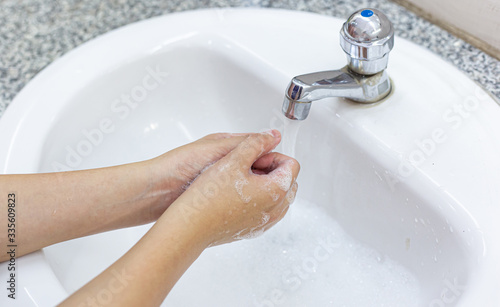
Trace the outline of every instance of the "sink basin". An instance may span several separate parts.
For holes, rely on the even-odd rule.
[[[395,88],[391,96],[379,104],[365,105],[335,98],[314,102],[309,117],[300,124],[294,148],[302,167],[299,179],[299,206],[278,226],[295,234],[311,234],[306,239],[318,245],[322,238],[314,237],[320,227],[300,216],[313,203],[325,229],[333,225],[367,254],[363,261],[385,262],[411,276],[412,305],[417,306],[491,306],[500,304],[500,240],[500,205],[500,109],[496,101],[456,69],[428,51],[397,37],[387,69]],[[336,69],[345,65],[345,57],[337,41],[343,20],[307,13],[261,9],[221,9],[177,13],[136,23],[111,32],[80,46],[46,68],[19,93],[0,121],[0,168],[3,173],[27,173],[61,171],[108,166],[147,159],[208,134],[221,131],[240,132],[280,129],[286,141],[293,142],[290,125],[280,111],[285,88],[293,76],[320,70]],[[24,306],[48,306],[56,304],[97,275],[130,248],[152,225],[144,225],[65,242],[19,258],[18,303]],[[229,268],[231,261],[217,264],[217,259],[229,259],[246,248],[245,241],[207,250],[179,282],[164,304],[171,306],[198,306],[195,299],[202,299],[206,306],[234,306],[229,297],[239,297],[232,292],[248,294],[235,303],[241,306],[297,306],[307,304],[314,306],[340,305],[328,291],[319,291],[328,279],[302,278],[300,290],[283,287],[277,293],[275,283],[256,262],[252,268],[234,267],[229,279],[211,273],[208,267]],[[363,289],[362,281],[343,290],[352,298],[344,304],[356,305],[356,299],[363,296],[370,302],[369,289],[355,295],[357,289]],[[384,285],[384,296],[378,299],[382,302],[397,295],[401,285]],[[347,256],[354,266],[369,272],[371,267]],[[271,232],[276,244],[286,244],[287,237]],[[267,234],[248,243],[257,250],[257,240],[270,240]],[[251,281],[243,272],[250,270],[260,272]],[[6,280],[7,265],[0,264],[0,275]],[[329,262],[323,262],[316,270],[325,272]],[[276,253],[267,251],[266,258],[281,257]],[[0,304],[11,303],[5,295],[0,298]],[[197,279],[211,285],[198,288]],[[255,290],[257,282],[265,292]],[[294,263],[306,263],[307,257]]]

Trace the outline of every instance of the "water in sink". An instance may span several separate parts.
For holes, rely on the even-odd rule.
[[[291,223],[280,223],[259,238],[241,241],[208,249],[201,256],[180,280],[165,301],[167,306],[260,306],[264,307],[277,306],[418,306],[420,292],[417,279],[402,266],[394,261],[359,243],[344,232],[337,222],[318,206],[302,199],[297,199],[289,213]]]

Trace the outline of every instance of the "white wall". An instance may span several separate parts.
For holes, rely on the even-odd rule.
[[[500,0],[395,0],[393,1],[407,7],[423,17],[451,32],[499,59],[500,59]]]

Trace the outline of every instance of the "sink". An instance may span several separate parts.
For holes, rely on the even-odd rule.
[[[386,261],[412,276],[413,306],[491,306],[500,304],[500,268],[500,222],[500,160],[500,109],[497,102],[455,68],[423,48],[397,37],[387,70],[395,86],[393,93],[381,103],[365,105],[338,98],[325,99],[313,103],[309,117],[300,124],[294,148],[295,156],[301,164],[298,199],[300,203],[278,227],[313,236],[318,227],[301,222],[301,214],[314,205],[328,227],[333,224],[378,263]],[[342,20],[315,14],[265,9],[216,9],[172,14],[140,22],[112,31],[77,48],[53,63],[32,80],[17,96],[0,121],[0,168],[3,173],[29,173],[74,170],[114,165],[148,159],[210,133],[225,131],[236,132],[261,131],[273,128],[280,129],[289,143],[291,125],[280,112],[284,91],[292,76],[315,71],[335,69],[345,66],[345,57],[337,42]],[[24,306],[48,306],[56,304],[101,272],[130,248],[152,225],[145,225],[91,236],[54,245],[18,259],[19,274],[17,303]],[[228,297],[234,291],[249,294],[257,282],[270,291],[263,296],[250,295],[235,302],[243,306],[298,306],[304,301],[317,306],[336,305],[335,296],[325,303],[319,303],[328,293],[320,282],[304,287],[300,293],[285,289],[276,301],[268,297],[277,296],[269,277],[244,280],[244,267],[233,268],[232,279],[212,277],[208,267],[214,264],[223,269],[231,265],[214,263],[246,248],[244,242],[208,249],[179,282],[164,304],[171,306],[197,306],[191,292],[204,299],[207,306],[231,306],[230,300],[217,302],[213,291]],[[381,301],[399,294],[389,285]],[[352,293],[349,304],[356,305],[356,284],[345,292]],[[278,245],[286,243],[287,237],[271,232]],[[210,283],[206,288],[190,284],[197,279]],[[247,241],[256,249],[258,240],[270,240],[266,233],[262,238]],[[0,275],[6,280],[7,265],[0,264]],[[1,304],[10,303],[4,294],[0,299]],[[267,253],[266,258],[280,257],[275,253]],[[252,270],[263,271],[257,262]],[[360,292],[357,296],[370,296],[369,292]],[[325,272],[326,261],[319,270]]]

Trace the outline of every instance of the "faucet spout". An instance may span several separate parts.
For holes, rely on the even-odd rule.
[[[307,118],[311,106],[311,102],[299,102],[295,100],[292,100],[287,97],[285,97],[283,102],[282,111],[285,116],[290,119],[295,120],[303,120]]]
[[[304,120],[308,116],[312,101],[314,101],[329,97],[342,97],[354,100],[363,103],[372,103],[380,100],[387,96],[391,90],[391,85],[390,80],[385,70],[373,75],[361,75],[351,71],[347,65],[339,70],[319,72],[297,76],[292,79],[286,91],[282,109],[283,113],[287,118],[297,120]]]

